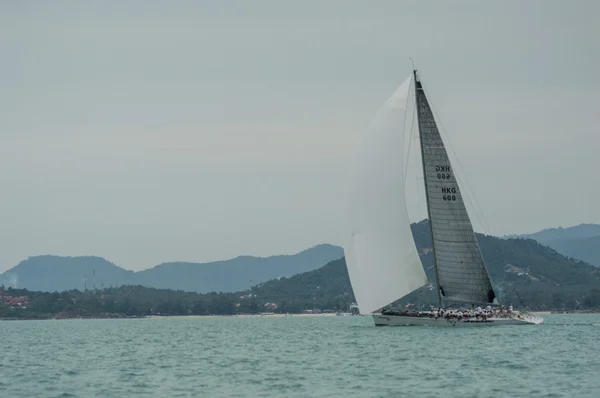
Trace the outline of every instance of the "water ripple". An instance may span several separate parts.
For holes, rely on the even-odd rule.
[[[186,397],[206,396],[233,397],[369,397],[417,396],[422,397],[596,397],[600,387],[600,365],[596,358],[600,345],[597,338],[600,315],[554,315],[546,317],[546,323],[536,327],[508,327],[489,329],[376,328],[367,317],[209,318],[118,320],[29,321],[2,322],[0,330],[3,348],[0,358],[0,397],[110,397],[117,396]]]

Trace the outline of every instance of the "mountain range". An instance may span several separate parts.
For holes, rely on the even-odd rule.
[[[0,303],[0,319],[31,319],[165,315],[201,315],[218,314],[223,315],[257,313],[272,311],[283,313],[299,313],[308,309],[318,308],[336,311],[346,311],[354,298],[344,258],[340,258],[316,269],[289,277],[284,276],[248,287],[238,292],[204,293],[130,285],[103,289],[102,293],[93,289],[83,292],[76,290],[60,293],[36,292],[9,288],[0,290],[0,296],[26,300],[27,308],[20,308]],[[568,258],[534,240],[521,238],[505,239],[482,235],[477,235],[496,292],[502,304],[513,304],[517,307],[527,306],[535,310],[596,310],[600,308],[600,269],[581,261]],[[416,244],[430,281],[434,281],[430,235],[427,221],[412,225]],[[437,302],[435,291],[431,283],[426,285],[395,303],[401,307],[410,305],[425,309]]]
[[[596,224],[581,224],[576,226],[565,228],[560,227],[556,228],[545,229],[535,233],[520,235],[510,235],[506,238],[524,238],[533,239],[544,245],[548,246],[560,253],[566,256],[579,259],[587,262],[600,268],[600,225]]]
[[[139,285],[150,287],[200,292],[231,292],[249,289],[250,285],[281,277],[286,277],[316,269],[333,260],[343,257],[343,250],[337,246],[322,244],[293,255],[282,255],[267,257],[242,256],[229,260],[206,263],[174,262],[161,264],[149,269],[136,272],[124,269],[100,257],[87,256],[81,257],[66,257],[49,255],[30,257],[11,269],[0,275],[0,285],[16,287],[39,291],[63,291],[75,289],[81,290],[104,286]]]
[[[224,261],[205,263],[174,262],[161,264],[147,270],[136,272],[126,270],[100,257],[71,257],[43,256],[31,257],[0,276],[0,285],[13,286],[39,291],[61,291],[86,288],[131,285],[204,293],[209,292],[234,292],[247,291],[252,283],[253,289],[260,289],[261,297],[271,300],[289,300],[295,297],[304,299],[298,305],[306,303],[307,295],[323,295],[328,300],[351,300],[352,294],[341,247],[329,245],[319,245],[294,255],[263,257],[244,256]],[[568,302],[574,307],[586,297],[587,292],[600,292],[600,269],[580,260],[568,257],[526,235],[509,238],[500,238],[478,234],[478,239],[491,278],[498,295],[512,301],[522,298],[539,308],[551,305],[555,308]],[[412,225],[414,239],[430,282],[435,280],[428,222],[424,221]],[[547,239],[554,244],[576,240],[582,242],[594,239],[595,227],[589,226],[548,230],[535,236],[540,240]],[[406,299],[427,301],[433,291],[422,289]]]

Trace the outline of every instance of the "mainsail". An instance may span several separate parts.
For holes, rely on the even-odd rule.
[[[415,71],[415,85],[418,121],[427,201],[439,289],[445,300],[449,301],[479,303],[494,303],[495,294],[492,287],[471,222],[468,215],[457,181],[425,93]]]
[[[404,122],[404,111],[407,103],[411,77],[409,77],[384,104],[372,122],[364,135],[357,154],[352,171],[353,189],[350,195],[350,207],[347,217],[347,234],[344,248],[347,266],[355,297],[361,313],[369,313],[386,306],[425,284],[427,280],[414,241],[410,226],[404,190],[404,138],[401,133]]]

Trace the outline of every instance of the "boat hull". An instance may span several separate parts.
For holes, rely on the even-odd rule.
[[[543,322],[542,318],[530,315],[526,315],[518,317],[506,318],[472,319],[441,318],[395,315],[389,315],[373,314],[373,318],[376,326],[423,326],[446,327],[485,327],[511,325],[535,325]]]

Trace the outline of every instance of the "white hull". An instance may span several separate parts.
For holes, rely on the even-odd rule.
[[[424,316],[422,317],[411,316],[389,315],[373,314],[373,318],[376,326],[424,326],[447,327],[477,327],[492,326],[515,325],[535,325],[543,322],[542,318],[530,315],[521,315],[517,317],[507,318],[489,318],[485,320],[481,319],[464,319],[459,320],[455,318],[436,318]]]

